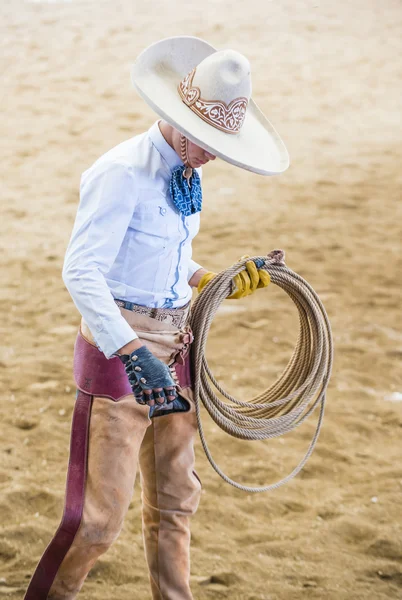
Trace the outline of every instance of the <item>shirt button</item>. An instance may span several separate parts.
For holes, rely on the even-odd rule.
[[[165,215],[167,211],[166,212],[166,208],[162,207],[160,207],[160,214],[164,216]]]

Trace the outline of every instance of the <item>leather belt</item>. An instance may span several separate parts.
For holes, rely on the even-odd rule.
[[[119,299],[115,299],[115,303],[120,307],[155,319],[159,321],[168,323],[179,328],[183,327],[187,322],[190,311],[191,301],[188,302],[185,306],[177,308],[153,308],[136,304],[132,302],[126,301]]]

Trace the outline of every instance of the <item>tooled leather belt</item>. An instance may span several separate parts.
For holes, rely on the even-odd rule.
[[[153,308],[140,305],[131,302],[118,299],[115,299],[115,303],[120,307],[140,314],[148,316],[162,322],[168,323],[179,328],[183,327],[187,322],[190,310],[191,300],[185,306],[178,308]]]

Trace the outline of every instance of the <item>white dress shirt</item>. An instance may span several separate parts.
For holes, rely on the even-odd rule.
[[[192,260],[192,240],[199,230],[200,213],[186,217],[177,210],[170,197],[169,185],[172,169],[183,163],[176,151],[166,142],[156,121],[149,130],[117,145],[101,157],[81,175],[80,200],[70,241],[66,252],[63,269],[63,280],[78,310],[88,325],[98,346],[109,359],[123,345],[138,337],[122,316],[114,299],[120,299],[151,307],[182,307],[192,298],[192,290],[188,282],[201,266]],[[196,170],[202,178],[201,169]]]

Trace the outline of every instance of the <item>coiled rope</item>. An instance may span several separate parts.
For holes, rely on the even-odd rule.
[[[311,286],[300,276],[285,266],[283,250],[275,250],[266,256],[257,256],[243,259],[215,276],[205,287],[195,300],[192,307],[190,322],[194,335],[191,357],[194,380],[195,402],[199,433],[204,450],[213,468],[227,482],[239,489],[249,492],[263,492],[275,489],[291,480],[303,467],[310,456],[318,439],[324,413],[327,387],[331,373],[333,358],[333,348],[331,328],[324,306]],[[226,392],[213,375],[205,356],[205,346],[212,321],[221,303],[232,291],[232,278],[244,269],[247,260],[253,260],[269,273],[272,282],[284,290],[296,305],[299,316],[299,334],[293,354],[286,368],[276,382],[266,390],[247,401],[238,400]],[[200,400],[217,425],[232,436],[247,440],[263,440],[280,436],[291,431],[303,423],[319,405],[320,409],[316,430],[306,454],[292,472],[278,482],[260,487],[252,487],[240,484],[227,476],[215,462],[207,445],[201,420]],[[212,385],[229,401],[225,402],[217,396]]]

